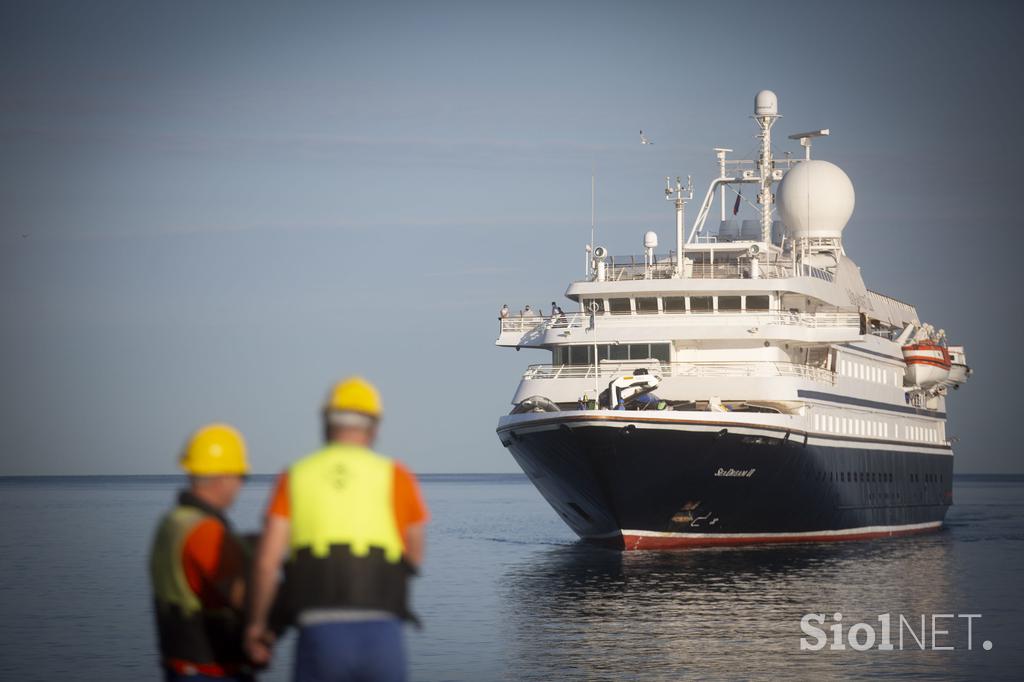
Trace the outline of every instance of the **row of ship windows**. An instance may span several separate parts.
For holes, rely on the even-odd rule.
[[[900,378],[895,371],[890,373],[887,369],[872,365],[853,361],[844,360],[840,360],[839,365],[839,374],[841,375],[882,384],[892,384],[896,386],[900,386]]]
[[[597,349],[597,357],[599,361],[606,360],[640,360],[655,359],[665,363],[670,362],[670,343],[659,343],[645,344],[598,344]],[[594,365],[594,345],[573,345],[571,346],[559,346],[553,349],[553,365]]]
[[[815,414],[813,418],[814,429],[843,434],[881,438],[889,438],[890,426],[888,422],[875,420],[841,417],[830,415]],[[941,435],[938,428],[909,425],[904,427],[903,439],[921,442],[941,442]],[[893,438],[900,438],[900,429],[898,424],[892,424]]]
[[[659,313],[714,312],[769,311],[769,295],[752,295],[750,296],[686,296],[664,297],[613,298],[605,299],[583,299],[582,303],[584,312],[591,312],[591,305],[597,305],[597,312],[616,314],[655,314]]]
[[[894,482],[894,474],[890,472],[854,472],[848,471],[832,472],[818,471],[815,478],[820,481],[843,482],[872,483],[880,482],[889,483]],[[940,483],[944,482],[944,476],[940,474],[927,473],[923,474],[917,473],[911,473],[907,475],[910,482],[933,482]]]

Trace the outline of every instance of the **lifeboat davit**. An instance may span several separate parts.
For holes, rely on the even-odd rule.
[[[951,360],[951,368],[949,377],[949,381],[955,388],[966,381],[972,371],[967,364],[964,348],[963,346],[950,346],[948,350]]]
[[[907,368],[906,380],[909,385],[917,386],[923,389],[929,389],[945,382],[950,378],[952,364],[949,352],[945,346],[932,341],[921,341],[902,346],[902,352]]]

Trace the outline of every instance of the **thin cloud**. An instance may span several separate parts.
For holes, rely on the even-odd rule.
[[[143,148],[168,152],[220,152],[238,149],[276,149],[318,152],[353,148],[434,151],[462,149],[480,152],[536,152],[557,151],[581,154],[606,154],[633,150],[637,146],[631,142],[611,143],[590,143],[564,139],[472,138],[417,136],[392,136],[312,134],[158,133],[118,132],[49,127],[18,127],[0,130],[0,141],[7,143],[34,140],[59,144],[97,144]]]
[[[546,214],[527,216],[452,216],[365,220],[349,219],[334,219],[326,221],[280,222],[197,223],[150,225],[134,229],[101,229],[73,232],[49,233],[42,231],[34,232],[40,239],[80,241],[135,239],[166,237],[185,237],[204,234],[220,234],[262,232],[307,232],[324,231],[375,230],[387,228],[412,229],[474,228],[491,228],[515,226],[565,226],[567,230],[589,226],[589,215]],[[664,214],[650,213],[620,216],[602,216],[599,222],[599,229],[614,226],[642,226],[664,219]]]

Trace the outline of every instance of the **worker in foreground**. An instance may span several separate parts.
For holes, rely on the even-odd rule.
[[[150,555],[150,572],[162,665],[166,681],[191,680],[253,680],[242,647],[244,620],[242,613],[245,601],[246,553],[241,540],[235,536],[225,515],[239,493],[249,470],[245,443],[240,433],[227,424],[211,424],[196,431],[187,442],[179,463],[189,476],[189,487],[180,493],[176,507],[163,517],[158,527]]]
[[[322,409],[326,446],[294,463],[280,477],[271,499],[253,571],[249,622],[245,634],[245,648],[255,663],[269,663],[273,638],[267,620],[276,594],[278,570],[284,562],[283,602],[299,632],[295,656],[294,680],[406,680],[407,671],[401,621],[415,621],[407,602],[407,581],[423,560],[424,529],[428,514],[414,477],[403,466],[372,451],[382,412],[378,391],[362,378],[354,377],[336,384]]]

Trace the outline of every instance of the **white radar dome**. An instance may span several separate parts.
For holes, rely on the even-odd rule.
[[[777,204],[787,235],[793,238],[807,237],[840,238],[843,230],[852,215],[855,204],[855,194],[852,182],[843,170],[834,164],[821,160],[802,161],[785,174],[777,190]]]
[[[644,248],[656,248],[658,245],[658,238],[656,232],[652,231],[647,231],[644,236]]]
[[[755,116],[762,116],[769,115],[773,116],[778,114],[778,103],[776,94],[772,91],[768,90],[762,90],[755,95]]]

